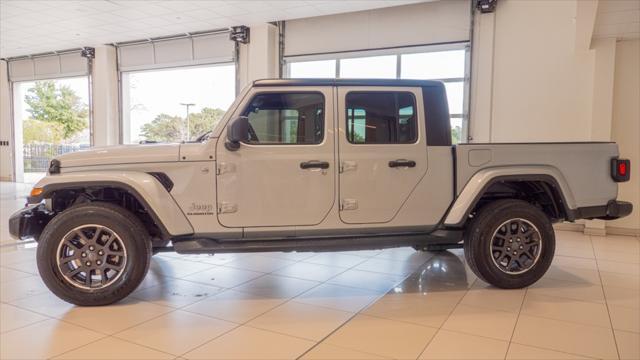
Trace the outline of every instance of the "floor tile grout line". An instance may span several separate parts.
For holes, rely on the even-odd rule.
[[[167,314],[175,312],[179,308],[174,308],[167,306],[160,305],[147,301],[136,299],[139,303],[142,302],[166,308],[171,309],[171,310],[143,321],[134,325],[128,327],[117,331],[113,333],[107,333],[94,329],[88,327],[84,325],[73,322],[66,319],[61,318],[57,317],[51,317],[51,319],[63,322],[72,325],[76,326],[104,335],[108,336],[112,336],[127,330],[131,328],[142,324],[160,317]],[[26,308],[14,304],[10,304],[20,308],[24,310]]]
[[[604,300],[600,302],[598,301],[583,299],[579,299],[571,297],[566,296],[554,295],[540,294],[538,295],[553,297],[558,299],[562,299],[575,301],[593,304],[600,304],[600,305],[604,304]],[[537,289],[541,289],[539,288],[533,288],[533,290]],[[597,283],[592,285],[597,286]]]
[[[514,326],[513,325],[512,333],[508,342],[508,344],[507,349],[505,353],[504,358],[506,360],[515,334],[522,311],[526,298],[528,292],[528,288],[525,288],[524,294],[521,301],[519,309]]]
[[[71,349],[48,357],[49,358],[54,358],[64,354],[65,353],[75,350],[103,339],[109,337],[109,335],[81,325],[76,324],[57,318],[50,318],[22,327],[23,328],[34,325],[50,320],[59,321],[69,325],[80,327],[100,335],[98,339],[89,342],[80,346],[75,347]],[[5,335],[11,332],[16,330],[13,330],[2,334]],[[24,308],[19,307],[23,310]]]
[[[334,329],[321,339],[317,343],[297,357],[296,360],[300,359],[314,349],[320,344],[324,342],[327,339],[338,331],[347,324],[351,322],[354,318],[362,314],[363,316],[362,310],[366,309],[374,303],[378,301],[381,298],[376,298],[371,301],[366,305],[356,312],[344,322]],[[399,281],[394,284],[391,289],[399,284],[403,282],[413,274],[408,274]],[[434,257],[431,257],[423,263],[423,265],[430,261]],[[386,293],[381,296],[384,296],[388,294],[388,290]],[[354,348],[349,350],[355,350]]]
[[[155,350],[163,352],[175,357],[180,357],[187,353],[178,354],[178,355],[146,345],[129,340],[125,338],[116,336],[119,333],[115,333],[109,336],[113,338],[134,344],[146,347]],[[217,338],[227,333],[232,331],[241,326],[240,324],[233,322],[225,320],[219,319],[215,319],[227,322],[234,325],[231,328],[221,333],[213,338]],[[207,339],[202,345],[214,339],[209,339]],[[192,350],[188,350],[188,352]],[[205,315],[199,315],[204,316]],[[198,315],[200,314],[195,314]]]
[[[452,307],[447,316],[442,322],[433,336],[425,345],[420,353],[416,358],[416,360],[419,359],[429,346],[437,335],[440,330],[447,330],[442,328],[449,319],[453,313],[458,307],[466,296],[468,295],[470,290],[479,279],[477,278],[470,284],[469,284],[463,296],[461,296],[453,307]],[[466,270],[466,260],[465,263],[465,272]]]
[[[285,303],[294,302],[301,304],[314,306],[332,310],[353,313],[353,311],[349,311],[332,307],[315,304],[310,304],[299,301],[295,301],[305,294],[310,292],[323,285],[330,285],[350,289],[376,292],[376,290],[355,287],[339,284],[328,283],[332,279],[347,271],[352,270],[349,268],[341,268],[342,272],[338,273],[323,281],[312,280],[293,277],[284,275],[274,274],[275,275],[299,280],[313,281],[319,283],[314,286],[293,296],[272,308],[268,309],[261,313],[240,324],[245,325],[251,321],[285,304]],[[245,294],[254,295],[258,296],[259,294],[238,290],[234,288],[227,288],[219,293],[198,301],[184,307],[187,307],[216,296],[225,291],[233,291]],[[195,312],[182,308],[182,310],[192,313],[202,315],[221,320],[226,320],[221,318]],[[377,301],[387,293],[379,294],[377,292],[372,301]],[[363,309],[371,303],[367,303],[362,309]],[[271,330],[261,329],[262,330],[270,331]]]
[[[370,306],[378,301],[389,293],[388,291],[382,295],[382,296],[372,300],[358,311],[351,317],[346,321],[332,331],[322,339],[298,357],[297,359],[301,359],[305,355],[322,343],[327,339],[334,334],[340,329],[353,320],[356,316],[360,315],[371,316],[362,312],[362,311],[368,309]],[[391,287],[391,289],[401,283],[407,280],[413,273],[403,276],[403,279],[395,283],[395,285]],[[433,260],[434,256],[430,256],[429,258],[422,263],[422,266]],[[378,318],[386,320],[397,321],[392,319],[386,319],[378,317]],[[354,348],[349,350],[355,350]]]
[[[377,258],[378,254],[370,257],[362,257],[366,260],[350,268],[347,268],[342,272],[340,274],[344,272],[351,270],[357,267],[361,264],[371,259]],[[273,270],[273,271],[266,273],[264,273],[260,276],[248,281],[252,281],[261,278],[265,275],[269,274],[273,274],[273,275],[287,277],[286,275],[275,274],[273,273],[278,270]],[[291,301],[295,301],[299,296],[307,292],[305,291],[295,296],[290,297],[287,301],[287,302]],[[212,264],[208,264],[212,266],[208,269],[213,269],[217,267],[226,267],[233,268],[229,266],[224,266],[227,264],[218,265]],[[319,286],[326,283],[335,277],[339,275],[339,274],[337,274],[332,277],[324,281],[317,285],[316,286]],[[220,293],[221,292],[229,290],[231,290],[234,288],[228,288],[216,286],[221,289]],[[186,307],[192,304],[188,304],[177,308],[174,311],[179,309],[181,310],[185,307]],[[185,279],[177,277],[175,278],[167,276],[166,276],[166,278],[183,280]],[[217,295],[215,294],[214,294],[196,302],[202,301],[208,298]],[[200,285],[201,284],[205,286],[211,286],[211,285],[194,282],[192,282]],[[306,262],[303,260],[299,260],[294,262],[295,263]],[[393,275],[395,274],[381,273],[375,272],[373,273],[380,274],[384,274]],[[339,284],[341,285],[335,284],[338,286],[342,286],[349,287],[351,286]],[[312,291],[315,287],[315,286],[307,290],[308,291]],[[395,261],[396,260],[391,260],[384,258],[379,258],[382,259],[391,261]],[[183,261],[192,261],[196,262],[198,261],[192,260],[180,260]],[[375,297],[377,298],[372,301],[374,302],[380,299],[378,298],[380,297]],[[314,281],[315,280],[303,279],[302,280]],[[137,326],[146,322],[147,321],[145,321],[135,326]],[[270,311],[271,310],[266,310],[263,314]],[[116,338],[115,336],[109,335],[107,336]],[[171,311],[164,314],[163,315],[171,313],[172,311]],[[584,325],[590,326],[592,325],[585,324],[581,324]],[[593,259],[594,261],[598,261],[598,259]],[[602,288],[604,284],[600,283]],[[363,309],[367,309],[366,305]],[[358,270],[361,271],[368,271],[366,270]],[[293,265],[294,264],[290,264],[286,266]],[[598,271],[600,278],[600,271]],[[17,305],[10,304],[10,305],[15,306]],[[520,314],[518,314],[518,319],[520,316]],[[60,320],[61,319],[53,318],[54,319]],[[222,320],[227,321],[229,320],[219,319]],[[611,322],[611,318],[609,313],[610,320]],[[193,273],[194,274],[199,272],[200,271]],[[323,264],[317,264],[320,265],[325,265]],[[317,306],[322,306],[320,305],[314,305]],[[78,326],[78,325],[71,323],[72,324]],[[264,330],[267,331],[272,331],[270,330]],[[15,269],[17,270],[15,271],[21,271],[19,270]],[[410,273],[407,277],[411,275]],[[144,301],[142,302],[148,302],[146,301],[142,300]],[[357,312],[360,313],[361,310]],[[555,320],[559,320],[557,319],[552,319]],[[190,275],[186,275],[184,276],[188,276]],[[236,290],[234,291],[238,291],[240,290]],[[469,290],[467,290],[468,294]],[[347,322],[349,321],[351,320],[347,320]],[[559,321],[563,321],[565,320],[561,320]],[[532,345],[528,345],[526,346],[530,346]],[[280,268],[281,269],[285,267]],[[205,271],[207,270],[202,270]],[[254,271],[256,270],[251,270]],[[149,302],[152,303],[154,302]],[[187,310],[182,310],[185,311]],[[198,314],[201,315],[203,314]],[[260,316],[262,315],[257,315]],[[290,336],[292,335],[287,335]],[[511,340],[510,343],[512,342]]]
[[[594,261],[598,259],[598,257],[594,255],[594,257],[586,257],[576,256],[564,254],[555,254],[558,256],[575,259],[589,260],[593,260]],[[636,265],[640,264],[639,263],[626,261],[616,260],[600,259],[598,260],[614,262],[619,262],[623,264]],[[619,253],[623,253],[625,252],[621,252]]]
[[[206,297],[193,303],[182,306],[182,307],[177,308],[181,310],[186,307],[190,306],[210,298],[218,295],[226,291],[231,290],[247,294],[251,294],[255,295],[255,294],[243,291],[237,290],[236,288],[246,284],[252,281],[257,280],[267,275],[271,275],[275,271],[280,269],[276,269],[269,273],[259,272],[263,274],[259,276],[238,284],[232,287],[223,287],[217,286],[223,290],[215,294]],[[202,284],[208,286],[212,286],[212,285],[194,281],[183,279],[185,278],[179,278],[181,280],[196,284]],[[213,265],[210,269],[204,270],[205,271],[211,270],[222,265]],[[324,283],[324,282],[321,283],[317,281],[314,281],[320,283],[315,286],[309,289],[310,290]],[[185,275],[185,277],[195,274],[196,273]],[[297,297],[303,293],[296,295]],[[198,314],[198,313],[191,312],[191,313]],[[298,279],[301,280],[307,280],[305,279]],[[313,281],[312,279],[307,281]],[[300,262],[299,260],[295,263]],[[242,270],[247,270],[245,269],[239,269]],[[338,274],[333,277],[340,275]],[[224,320],[217,318],[215,319]],[[346,271],[350,269],[345,269]],[[202,313],[198,315],[203,315]],[[150,286],[149,288],[154,287]],[[269,311],[269,310],[264,313]]]
[[[179,355],[181,357],[189,353],[194,351],[199,348],[208,344],[226,334],[240,327],[245,326],[260,330],[274,333],[287,336],[297,337],[286,334],[282,334],[269,330],[257,328],[250,325],[248,323],[259,317],[280,307],[287,303],[291,302],[294,297],[291,297],[282,303],[274,307],[269,309],[232,329],[209,340],[201,345],[189,350],[184,353]],[[329,279],[328,278],[325,282],[320,282],[313,287],[297,295],[297,297],[320,286],[326,283]],[[236,287],[243,285],[250,281],[256,280],[262,276],[253,279],[238,285]],[[299,338],[308,341],[314,341],[309,339]],[[262,275],[268,275],[274,273],[272,272]],[[347,268],[344,272],[349,270],[352,268]],[[233,290],[235,288],[229,288],[229,290]],[[302,262],[301,260],[295,263]],[[338,274],[333,277],[340,275]]]
[[[588,327],[603,329],[614,329],[613,327],[590,324],[583,323],[570,320],[559,319],[546,316],[542,316],[533,314],[525,313],[526,314],[521,314],[521,315],[529,317],[533,317],[535,318],[548,320],[566,323],[570,324],[583,326]],[[601,304],[599,305],[603,305],[605,304]]]
[[[56,358],[71,352],[78,350],[82,348],[106,339],[112,339],[126,342],[135,345],[159,352],[161,352],[171,356],[175,358],[177,356],[175,355],[159,349],[153,348],[143,344],[138,343],[125,339],[116,337],[112,335],[107,335],[83,345],[56,355],[49,358]]]
[[[589,359],[599,359],[596,357],[592,357],[592,356],[574,353],[569,352],[561,350],[554,349],[542,347],[538,345],[525,344],[515,341],[511,343],[523,346],[535,348],[537,349],[550,351],[557,352],[565,354],[570,355],[581,357],[585,357]]]
[[[47,317],[46,318],[38,320],[34,322],[24,325],[18,327],[13,329],[0,332],[0,336],[5,336],[10,333],[16,331],[23,329],[27,327],[41,323],[50,320],[56,320],[58,319]],[[25,309],[19,308],[23,311]],[[35,313],[39,316],[41,314]]]
[[[605,300],[605,306],[607,310],[607,313],[611,327],[611,333],[613,337],[615,348],[616,346],[616,352],[619,360],[620,358],[620,352],[617,339],[614,328],[613,321],[612,321],[606,293],[600,272],[599,267],[598,259],[596,257],[596,266],[598,270],[598,276],[600,280],[602,292],[603,292],[603,296]],[[592,236],[588,234],[592,249],[593,247],[593,243]],[[595,255],[595,248],[594,253]]]

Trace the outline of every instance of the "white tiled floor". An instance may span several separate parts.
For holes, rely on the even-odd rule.
[[[23,205],[28,186],[1,182],[0,251],[0,358],[5,359],[28,358],[111,359],[255,359],[259,358],[350,359],[398,358],[403,359],[576,359],[581,358],[640,359],[640,238],[618,236],[596,237],[573,232],[557,232],[558,254],[549,272],[541,281],[527,289],[503,290],[492,288],[476,278],[466,266],[460,250],[438,253],[420,253],[408,248],[338,253],[276,253],[187,256],[164,254],[154,257],[147,279],[130,297],[117,305],[95,308],[79,308],[60,301],[48,291],[37,275],[34,244],[18,244],[8,237],[6,222],[10,213]]]

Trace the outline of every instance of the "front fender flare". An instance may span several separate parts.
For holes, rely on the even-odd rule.
[[[550,166],[507,166],[487,168],[479,171],[471,177],[454,202],[445,218],[444,226],[458,226],[462,225],[472,209],[483,194],[490,186],[497,181],[504,180],[512,180],[521,181],[538,180],[552,183],[557,189],[563,199],[565,210],[568,211],[575,208],[575,200],[568,184],[561,172],[557,168]]]
[[[129,171],[88,171],[84,172],[76,172],[64,174],[50,175],[39,181],[34,187],[42,188],[43,192],[39,196],[27,198],[29,203],[38,203],[45,199],[50,197],[53,192],[63,189],[74,189],[104,186],[120,188],[130,193],[144,206],[158,226],[170,236],[187,235],[195,233],[192,226],[183,212],[171,195],[159,181],[153,176],[143,172]]]

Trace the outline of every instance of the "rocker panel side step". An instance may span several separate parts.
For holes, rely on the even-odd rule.
[[[448,242],[453,241],[439,236],[425,233],[405,233],[403,234],[368,236],[351,236],[316,238],[278,239],[262,240],[223,240],[201,237],[173,239],[173,248],[177,253],[186,254],[258,252],[269,251],[277,251],[288,252],[292,251],[303,252],[319,252],[356,250],[379,249]],[[460,241],[456,233],[454,237]]]

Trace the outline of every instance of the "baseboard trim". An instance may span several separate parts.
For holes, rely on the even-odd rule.
[[[588,228],[583,224],[565,222],[561,223],[554,224],[554,230],[581,232],[587,235],[604,236],[608,234],[612,235],[633,236],[640,236],[640,229],[624,228],[620,227],[608,226],[604,229],[592,228]]]
[[[558,223],[553,225],[556,230],[568,231],[583,232],[584,232],[585,226],[584,224],[573,223],[565,222],[561,222],[563,223]]]
[[[602,236],[606,236],[607,234],[607,229],[605,228],[597,228],[587,227],[585,226],[583,233],[586,235]]]
[[[617,227],[610,226],[606,227],[607,234],[617,235],[630,236],[640,236],[640,229],[636,229]]]

